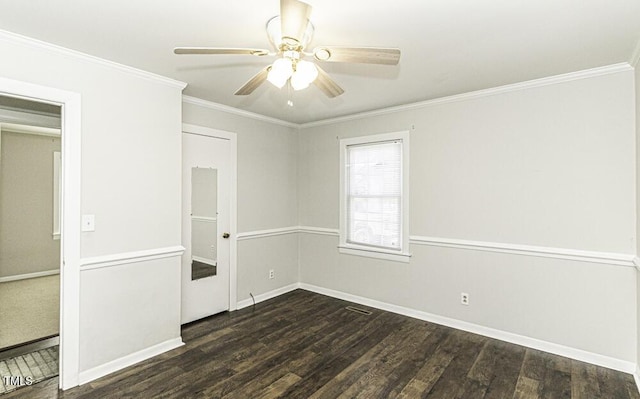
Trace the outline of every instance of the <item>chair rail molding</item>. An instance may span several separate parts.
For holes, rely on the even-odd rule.
[[[640,272],[640,258],[634,254],[591,251],[563,248],[516,244],[446,238],[411,235],[409,241],[411,245],[444,247],[468,250],[503,253],[527,256],[543,257],[586,262],[636,268]],[[309,226],[288,227],[288,232],[294,232],[319,235],[339,236],[338,229]],[[254,237],[253,232],[243,233],[246,237]],[[255,234],[255,238],[261,235]]]
[[[474,250],[531,256],[552,258],[613,265],[628,267],[636,267],[634,259],[638,258],[633,254],[589,251],[572,249],[538,246],[505,243],[501,243],[478,241],[433,237],[415,236],[410,236],[410,243],[418,245],[434,246],[455,248],[467,250]]]
[[[91,270],[95,269],[147,261],[158,259],[181,256],[186,249],[180,245],[175,246],[167,247],[153,249],[121,253],[93,257],[83,258],[80,261],[80,267],[81,271]]]

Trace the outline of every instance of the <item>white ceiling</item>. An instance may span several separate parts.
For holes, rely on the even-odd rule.
[[[320,64],[346,92],[340,97],[328,99],[314,86],[293,94],[294,107],[287,107],[287,88],[280,90],[266,82],[250,96],[240,97],[232,93],[274,58],[247,56],[175,56],[171,50],[177,46],[251,47],[271,49],[264,27],[268,19],[278,14],[279,0],[12,0],[1,0],[0,5],[0,29],[20,34],[189,83],[184,94],[295,123],[307,122],[425,100],[601,66],[630,61],[640,40],[640,0],[307,0],[313,7],[312,20],[316,30],[310,48],[320,45],[340,45],[398,47],[403,52],[398,66],[326,63]]]

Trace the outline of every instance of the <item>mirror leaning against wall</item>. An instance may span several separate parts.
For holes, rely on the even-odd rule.
[[[191,271],[191,279],[196,280],[217,275],[217,170],[212,168],[192,167],[191,172],[191,241],[192,248]]]

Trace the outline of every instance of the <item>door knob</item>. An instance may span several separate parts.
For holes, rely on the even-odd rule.
[[[222,236],[224,239],[228,239],[230,236],[230,234],[226,232],[225,233],[224,232]]]

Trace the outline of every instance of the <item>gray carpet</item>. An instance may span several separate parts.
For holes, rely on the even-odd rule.
[[[34,352],[0,361],[0,394],[10,392],[23,386],[28,386],[58,375],[58,346],[54,346],[46,349],[42,349]]]
[[[60,300],[59,291],[60,275],[50,276],[0,283],[0,336],[0,349],[5,348],[50,336],[59,334],[59,319],[60,311],[59,306]]]

